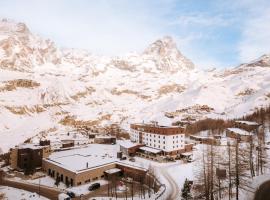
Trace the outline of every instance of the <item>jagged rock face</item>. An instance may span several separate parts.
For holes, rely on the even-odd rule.
[[[0,68],[7,68],[12,70],[16,70],[23,71],[28,70],[32,67],[37,65],[41,65],[45,63],[50,63],[57,64],[61,63],[61,54],[52,41],[48,40],[44,40],[36,36],[32,35],[26,25],[22,23],[16,23],[10,20],[3,19],[0,23]]]
[[[252,67],[256,66],[265,67],[270,67],[270,55],[264,55],[262,56],[254,61],[253,61],[250,63],[246,64],[247,67]]]
[[[156,41],[149,46],[144,52],[144,56],[148,56],[154,60],[156,64],[158,69],[164,71],[175,72],[181,70],[189,70],[194,69],[194,65],[191,61],[181,54],[179,50],[177,48],[176,44],[171,37],[167,36],[157,41]]]

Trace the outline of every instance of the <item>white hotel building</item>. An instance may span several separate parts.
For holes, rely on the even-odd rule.
[[[160,126],[156,124],[131,124],[130,126],[131,134],[130,132],[131,141],[142,144],[147,145],[145,146],[157,149],[158,149],[164,152],[164,154],[173,155],[179,154],[187,151],[187,147],[193,149],[187,145],[185,145],[185,136],[184,129],[180,127],[172,126],[171,127],[167,126]]]

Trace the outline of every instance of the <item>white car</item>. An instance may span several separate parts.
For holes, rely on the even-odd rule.
[[[70,196],[68,196],[68,195],[64,193],[60,193],[58,196],[58,200],[71,200]]]

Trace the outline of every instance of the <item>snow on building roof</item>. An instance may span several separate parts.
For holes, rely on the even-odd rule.
[[[18,147],[18,149],[27,149],[25,148],[32,149],[41,149],[45,147],[46,146],[41,146],[37,144],[27,143],[22,143],[24,144],[20,144]]]
[[[248,121],[244,121],[242,120],[240,121],[235,121],[235,122],[244,124],[249,125],[260,125],[256,122]]]
[[[181,155],[186,156],[192,156],[194,154],[191,152],[183,152],[185,153],[181,153]]]
[[[228,128],[228,130],[237,134],[242,135],[251,135],[253,134],[242,129],[236,128]]]
[[[118,141],[119,145],[124,147],[125,148],[130,148],[140,145],[138,143],[134,143],[129,140],[120,140],[122,141]]]
[[[122,169],[116,168],[111,168],[113,169],[106,170],[105,173],[110,174],[114,174],[122,171],[120,170]]]
[[[103,135],[96,135],[96,137],[94,138],[106,139],[113,138],[117,138],[115,136]]]
[[[109,164],[114,162],[117,161],[116,155],[117,149],[118,148],[114,145],[107,145],[95,144],[91,144],[84,148],[67,150],[65,151],[56,152],[52,153],[46,161],[50,162],[54,164],[67,169],[74,172],[78,172],[84,170],[86,170],[90,168],[94,168],[99,166]]]
[[[143,147],[138,148],[144,151],[150,152],[156,154],[161,152],[161,150],[149,147],[145,147],[147,146]]]

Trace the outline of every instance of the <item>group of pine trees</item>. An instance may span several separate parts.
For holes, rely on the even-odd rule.
[[[245,120],[254,121],[261,125],[256,128],[254,128],[250,131],[253,135],[249,142],[243,142],[238,139],[230,140],[225,146],[210,145],[203,145],[203,149],[201,153],[201,159],[197,161],[199,166],[196,172],[196,183],[193,187],[196,195],[195,199],[205,199],[207,200],[222,199],[226,196],[229,200],[234,199],[238,200],[240,197],[240,190],[247,192],[254,192],[255,188],[252,188],[250,183],[254,177],[264,174],[266,171],[270,171],[269,163],[270,159],[266,151],[267,149],[266,133],[269,133],[270,129],[270,106],[268,107],[259,109],[250,115],[245,116],[240,120]],[[195,125],[187,127],[190,133],[196,133],[196,131],[209,130],[209,135],[214,135],[228,127],[232,127],[234,123],[233,120],[229,121],[217,120],[211,120],[207,119],[199,122]],[[225,171],[225,176],[221,176],[218,172]],[[209,121],[209,128],[208,130],[206,125]],[[184,193],[189,190],[185,189]],[[218,127],[219,124],[222,127]]]

